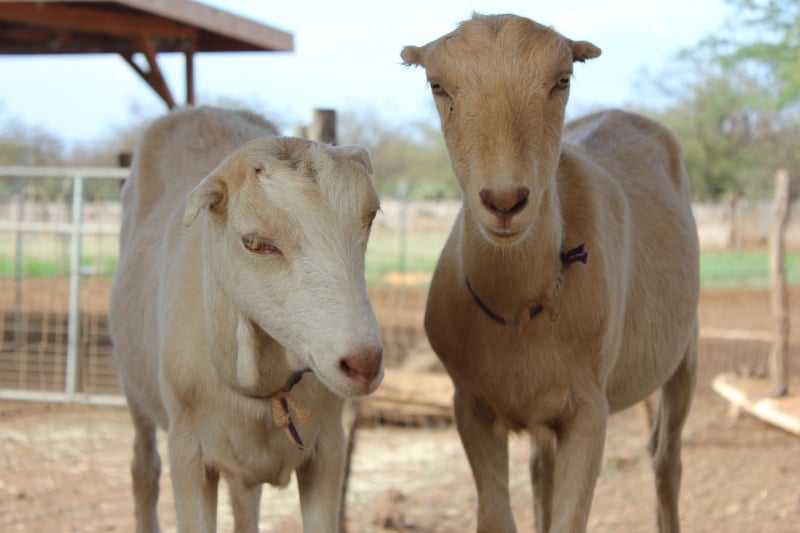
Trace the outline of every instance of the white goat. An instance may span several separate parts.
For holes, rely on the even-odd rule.
[[[452,32],[422,47],[405,47],[401,54],[405,64],[425,67],[453,167],[463,191],[463,205],[440,258],[430,288],[424,325],[431,343],[454,382],[456,423],[478,487],[478,531],[496,533],[516,530],[509,501],[507,432],[528,431],[532,441],[531,471],[538,531],[584,531],[601,465],[608,413],[627,408],[661,386],[660,406],[650,441],[656,479],[660,531],[678,531],[681,432],[694,390],[697,350],[698,242],[690,204],[690,192],[678,142],[666,129],[645,118],[617,111],[596,114],[563,126],[574,62],[598,57],[602,51],[589,42],[569,40],[551,29],[519,16],[474,16]]]
[[[156,446],[156,426],[167,429],[171,476],[180,531],[194,533],[215,531],[218,476],[228,481],[237,532],[258,531],[260,484],[287,485],[293,472],[297,473],[304,532],[337,532],[344,459],[342,398],[372,393],[382,379],[382,350],[379,329],[365,289],[364,256],[371,223],[380,203],[370,181],[371,163],[367,151],[356,147],[336,148],[301,139],[276,137],[274,127],[253,114],[209,108],[181,110],[156,121],[145,133],[130,175],[122,191],[123,214],[120,261],[111,295],[110,319],[114,350],[136,433],[132,471],[137,531],[158,531],[156,508],[160,462]]]

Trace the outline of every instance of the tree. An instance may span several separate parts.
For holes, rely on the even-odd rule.
[[[644,110],[645,114],[653,116],[671,128],[681,140],[684,152],[684,156],[694,195],[698,199],[718,200],[728,193],[743,194],[747,189],[748,178],[757,166],[757,158],[750,149],[754,141],[753,126],[747,103],[749,93],[758,88],[720,73],[712,74],[698,65],[692,80],[682,79],[678,88],[660,85],[660,90],[671,97],[674,102],[662,111]]]
[[[681,138],[694,193],[699,198],[718,199],[726,194],[765,197],[770,195],[775,171],[778,167],[797,168],[800,161],[800,64],[800,0],[781,1],[769,0],[728,0],[736,9],[736,16],[727,21],[721,30],[677,56],[676,70],[661,74],[653,84],[671,102],[665,109],[647,111],[669,125]]]
[[[786,109],[800,102],[800,0],[726,0],[737,11],[736,15],[727,21],[721,33],[704,39],[692,52],[707,55],[716,62],[726,67],[745,67],[764,77],[765,86],[771,89],[754,102],[760,108]]]
[[[40,128],[27,126],[16,120],[8,120],[0,126],[0,165],[47,165],[60,163],[63,159],[63,145],[55,136]]]
[[[759,81],[761,91],[750,96],[750,104],[759,127],[757,143],[763,148],[771,145],[771,172],[780,167],[797,169],[800,161],[800,152],[797,134],[800,121],[800,0],[727,0],[737,11],[736,16],[728,20],[721,34],[705,38],[693,52],[699,56],[705,56],[728,72],[737,71],[745,72]]]
[[[429,123],[421,122],[400,126],[388,123],[373,111],[351,112],[339,114],[339,140],[341,144],[354,144],[364,146],[370,151],[373,161],[375,186],[381,195],[390,197],[404,194],[403,189],[407,186],[409,198],[459,198],[460,190],[452,172],[443,138],[437,127]]]

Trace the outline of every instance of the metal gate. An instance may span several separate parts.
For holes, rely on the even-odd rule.
[[[118,168],[0,167],[0,353],[0,399],[38,400],[114,404],[123,404],[116,376],[107,324],[108,292],[118,256],[118,238],[120,218],[119,188],[129,170]]]

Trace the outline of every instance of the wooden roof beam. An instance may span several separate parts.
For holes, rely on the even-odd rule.
[[[68,7],[44,3],[40,4],[21,4],[16,3],[4,6],[0,13],[0,21],[78,32],[123,36],[134,36],[140,33],[142,28],[147,28],[149,34],[191,39],[197,39],[196,29],[151,15],[125,14],[72,6]]]

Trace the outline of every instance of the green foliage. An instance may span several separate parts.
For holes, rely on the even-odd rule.
[[[443,136],[436,127],[429,123],[419,122],[403,127],[393,125],[380,118],[376,113],[367,111],[359,113],[347,112],[339,114],[339,144],[354,144],[366,147],[370,152],[373,160],[375,185],[380,195],[386,197],[402,197],[435,199],[456,198],[460,197],[460,188],[451,170]]]
[[[60,140],[48,132],[40,128],[27,126],[16,120],[7,120],[0,124],[0,165],[49,165],[58,164],[63,161],[63,147]]]
[[[722,73],[710,74],[699,65],[695,65],[694,78],[685,82],[678,89],[661,87],[664,91],[673,95],[674,103],[664,110],[657,112],[645,111],[671,128],[681,140],[684,152],[684,158],[695,198],[709,200],[718,200],[727,194],[752,195],[764,188],[764,176],[757,176],[764,156],[753,149],[756,143],[755,120],[750,104],[751,98],[759,93],[760,88],[757,82],[744,75],[734,76]],[[769,179],[765,184],[769,191]]]
[[[654,84],[671,102],[666,108],[647,112],[671,127],[682,141],[687,166],[696,200],[716,200],[729,194],[754,198],[771,197],[775,171],[782,167],[794,172],[800,168],[800,40],[800,0],[728,0],[737,12],[717,34],[708,37],[678,57],[675,70],[666,74],[662,73]],[[665,84],[662,79],[669,79],[672,85]]]
[[[709,37],[700,43],[696,51],[706,55],[726,68],[732,68],[745,66],[764,76],[770,103],[763,102],[760,108],[770,105],[775,109],[782,109],[797,103],[800,98],[800,0],[727,0],[728,4],[736,8],[736,15],[727,22],[721,34]]]

